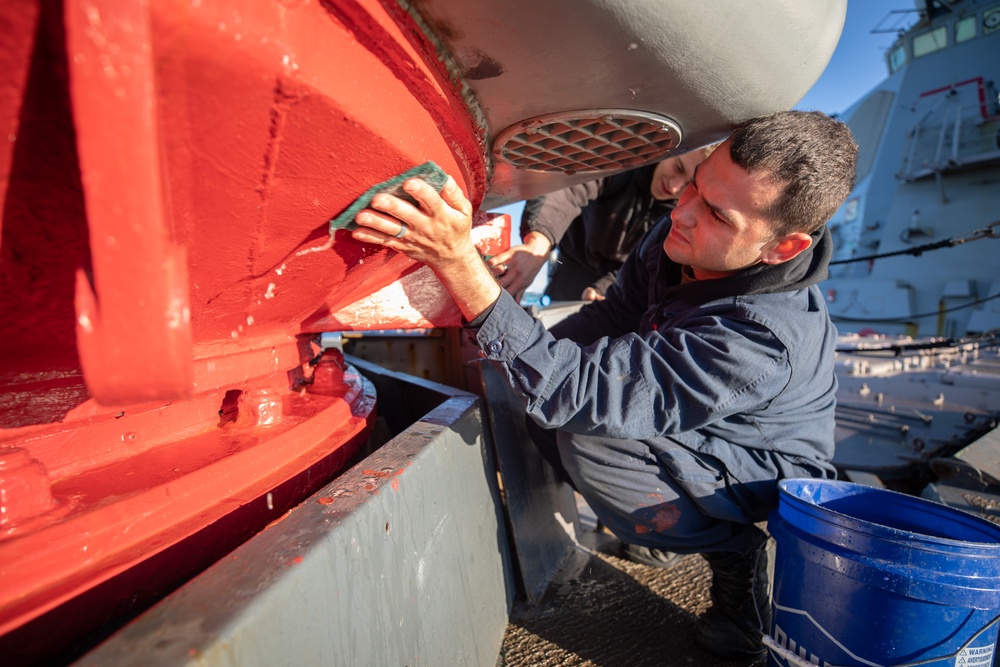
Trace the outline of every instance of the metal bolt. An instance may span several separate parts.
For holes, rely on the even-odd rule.
[[[243,426],[272,426],[281,422],[283,417],[283,405],[282,394],[272,388],[266,387],[250,388],[243,391],[239,398],[239,407],[237,423]]]
[[[40,462],[32,458],[27,450],[19,447],[8,446],[0,448],[0,528],[7,528],[55,509],[58,505],[51,494],[51,484],[46,471]]]
[[[344,385],[344,372],[345,364],[342,353],[338,350],[330,348],[325,350],[314,369],[312,383],[307,390],[311,393],[331,395],[342,393]]]

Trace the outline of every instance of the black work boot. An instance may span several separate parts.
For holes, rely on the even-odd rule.
[[[761,532],[758,546],[746,552],[724,552],[703,554],[711,567],[713,578],[710,594],[714,605],[696,622],[695,637],[698,644],[710,652],[725,658],[750,658],[762,655],[766,650],[762,642],[762,636],[770,630],[771,615],[769,592],[767,536]]]
[[[684,556],[680,554],[655,548],[640,546],[628,543],[623,543],[620,552],[621,557],[634,562],[650,566],[661,568],[670,568],[677,564]]]

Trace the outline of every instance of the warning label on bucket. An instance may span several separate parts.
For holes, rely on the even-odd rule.
[[[958,653],[955,663],[956,667],[988,667],[993,664],[994,645],[980,647],[969,647],[965,648]]]

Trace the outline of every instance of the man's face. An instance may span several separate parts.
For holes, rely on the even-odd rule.
[[[663,245],[664,252],[674,261],[691,267],[697,279],[718,278],[757,263],[771,252],[779,242],[772,231],[772,224],[763,213],[782,193],[782,186],[769,180],[762,174],[750,174],[731,160],[728,140],[698,166],[695,179],[682,193],[672,215],[672,228]]]
[[[669,158],[658,163],[654,171],[650,187],[653,197],[660,201],[677,199],[686,186],[691,182],[695,169],[705,158],[703,150],[696,150],[678,157]]]

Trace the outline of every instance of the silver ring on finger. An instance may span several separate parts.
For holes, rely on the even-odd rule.
[[[408,230],[407,225],[402,222],[400,223],[401,227],[400,231],[396,234],[395,233],[395,238],[403,238],[406,234]]]
[[[509,267],[506,263],[505,263],[498,265],[499,270],[500,268],[501,274],[505,274],[508,271]]]

